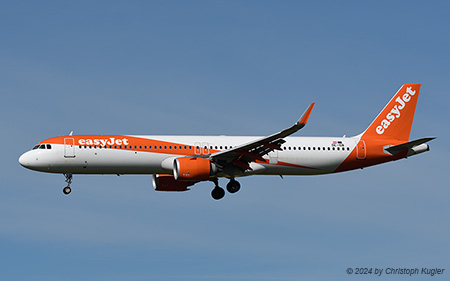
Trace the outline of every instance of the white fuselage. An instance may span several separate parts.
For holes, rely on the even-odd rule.
[[[190,156],[205,156],[218,151],[224,151],[244,143],[248,143],[261,137],[239,136],[122,136],[124,137],[145,139],[173,144],[174,145],[152,146],[134,145],[130,140],[126,149],[105,145],[83,145],[51,144],[51,149],[44,148],[31,150],[22,155],[19,161],[22,165],[31,169],[44,172],[55,173],[90,174],[173,174],[173,162],[177,157]],[[301,137],[287,137],[281,151],[275,150],[264,157],[266,163],[259,161],[251,163],[252,170],[246,171],[244,175],[258,174],[275,175],[310,175],[332,173],[339,167],[355,148],[359,138]]]

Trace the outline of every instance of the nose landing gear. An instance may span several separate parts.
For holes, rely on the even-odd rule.
[[[72,182],[72,174],[70,173],[65,173],[64,175],[66,179],[67,186],[63,188],[63,192],[66,196],[67,195],[71,193],[71,189],[70,186]]]

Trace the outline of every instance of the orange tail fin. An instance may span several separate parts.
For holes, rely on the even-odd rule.
[[[415,111],[421,84],[404,84],[375,119],[363,134],[362,138],[394,138],[399,140],[408,141],[413,121]]]

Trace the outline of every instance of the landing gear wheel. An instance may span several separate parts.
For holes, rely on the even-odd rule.
[[[70,186],[72,182],[72,174],[70,173],[64,173],[66,174],[62,174],[65,176],[66,180],[65,180],[67,184],[67,186],[63,188],[63,192],[66,196],[67,195],[71,193],[71,189]]]
[[[225,195],[225,192],[223,188],[217,186],[212,190],[211,194],[213,198],[213,199],[218,200],[222,199]]]
[[[230,181],[227,185],[226,187],[228,192],[232,194],[238,192],[240,189],[240,183],[237,181],[233,179],[234,180],[230,180]]]
[[[63,188],[63,192],[66,196],[67,195],[71,193],[71,188],[68,186],[67,186]]]

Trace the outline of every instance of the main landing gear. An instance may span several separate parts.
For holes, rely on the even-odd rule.
[[[211,193],[211,197],[212,195],[213,199],[218,200],[222,199],[225,195],[225,190],[219,186],[217,177],[212,180],[214,182],[215,186]],[[233,179],[231,179],[229,183],[227,185],[227,191],[232,194],[238,192],[240,189],[240,183],[237,181]]]
[[[231,179],[227,185],[226,187],[228,192],[232,194],[238,192],[240,190],[240,186],[241,187],[239,182],[233,179]]]
[[[70,186],[72,182],[72,174],[70,173],[65,173],[64,175],[66,179],[67,186],[63,188],[63,192],[66,196],[67,195],[71,193],[71,189]]]

